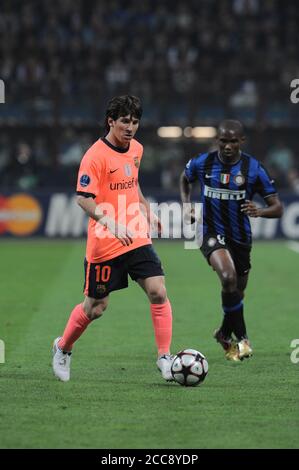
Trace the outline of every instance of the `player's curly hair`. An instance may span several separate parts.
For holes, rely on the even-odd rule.
[[[131,95],[124,95],[118,96],[112,98],[109,102],[106,110],[105,125],[105,130],[107,134],[111,128],[108,123],[108,119],[110,116],[113,120],[117,120],[120,117],[129,115],[138,119],[141,119],[142,113],[142,108],[140,99],[138,97]]]

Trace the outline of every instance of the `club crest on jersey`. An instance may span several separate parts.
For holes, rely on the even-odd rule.
[[[106,286],[102,284],[98,284],[100,285],[97,285],[96,290],[98,294],[104,294],[106,291]]]
[[[87,175],[82,175],[80,178],[80,185],[83,187],[85,187],[89,185],[91,180],[90,181],[90,177]]]
[[[230,179],[230,174],[225,174],[221,173],[220,178],[221,183],[224,184],[228,184]]]
[[[139,166],[139,161],[138,157],[135,157],[133,158],[135,167],[138,168]]]
[[[243,185],[245,182],[245,178],[241,173],[240,171],[234,178],[234,183],[239,186]]]
[[[125,175],[129,177],[132,176],[132,169],[130,164],[126,164],[125,163],[124,168]]]

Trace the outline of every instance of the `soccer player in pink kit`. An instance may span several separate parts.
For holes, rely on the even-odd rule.
[[[140,285],[147,295],[149,300],[158,354],[157,365],[166,381],[172,380],[171,369],[172,357],[170,353],[170,347],[172,335],[172,310],[167,295],[161,263],[152,246],[148,227],[152,222],[161,231],[160,221],[150,210],[150,206],[143,196],[138,181],[138,173],[144,147],[134,137],[139,126],[142,110],[139,99],[133,95],[117,96],[111,100],[106,111],[106,135],[95,142],[88,150],[82,159],[78,176],[77,189],[78,205],[89,215],[85,269],[84,301],[76,306],[71,313],[62,336],[55,339],[53,346],[53,370],[56,377],[63,381],[70,380],[70,365],[73,346],[91,322],[102,316],[108,305],[109,295],[112,291],[128,287],[128,275]],[[125,217],[120,207],[125,203]],[[106,210],[108,206],[113,208],[111,213]]]

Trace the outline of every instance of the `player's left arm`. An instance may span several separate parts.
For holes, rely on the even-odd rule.
[[[266,206],[261,208],[256,205],[252,200],[246,200],[244,204],[241,205],[241,211],[251,217],[276,218],[280,218],[283,213],[283,206],[278,196],[274,181],[270,176],[267,171],[265,167],[260,163],[257,169],[256,180],[253,186],[252,191],[253,189],[252,196],[256,193],[263,197],[266,204]]]
[[[149,224],[153,229],[158,231],[159,235],[162,231],[162,227],[160,219],[159,219],[155,213],[151,210],[149,202],[146,200],[142,192],[139,183],[138,185],[138,190],[140,205],[142,211],[147,219],[147,220]]]
[[[247,200],[241,206],[241,211],[250,217],[278,218],[282,217],[283,211],[283,206],[278,196],[279,195],[271,195],[267,197],[266,196],[265,201],[267,206],[262,208],[258,207],[253,201]]]

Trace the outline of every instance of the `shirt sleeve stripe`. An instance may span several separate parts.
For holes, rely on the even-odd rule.
[[[80,195],[87,198],[91,197],[93,198],[97,198],[95,197],[97,196],[92,193],[85,192],[79,191],[75,192],[78,194],[76,195]]]

